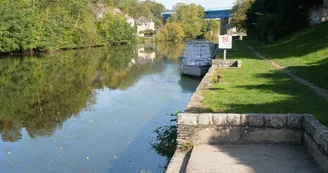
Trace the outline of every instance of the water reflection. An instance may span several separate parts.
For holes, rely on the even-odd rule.
[[[124,46],[83,50],[59,52],[54,54],[45,54],[39,57],[29,57],[24,59],[10,58],[1,59],[0,70],[0,130],[2,140],[13,142],[19,140],[22,136],[20,132],[23,127],[27,130],[28,134],[33,138],[37,136],[50,136],[66,119],[78,114],[80,111],[90,109],[95,102],[95,93],[94,89],[106,87],[113,89],[118,89],[125,90],[134,84],[142,75],[160,72],[164,67],[160,60],[163,58],[162,54],[158,55],[156,60],[155,46],[151,45],[144,46],[140,47],[139,45],[137,55],[134,47],[130,46]]]
[[[84,114],[101,119],[100,124],[91,126],[94,130],[100,127],[109,134],[116,133],[131,138],[128,134],[134,131],[136,127],[143,127],[140,133],[148,135],[153,131],[153,124],[147,125],[148,120],[163,121],[163,118],[156,116],[162,113],[175,111],[184,108],[199,81],[179,76],[178,65],[178,58],[182,52],[185,45],[165,43],[157,45],[118,46],[116,47],[58,52],[49,54],[43,54],[37,57],[15,58],[0,58],[0,133],[2,142],[8,142],[0,145],[0,147],[5,147],[14,150],[16,146],[9,144],[22,141],[19,145],[33,151],[39,149],[26,147],[31,145],[44,148],[48,145],[52,145],[53,141],[44,143],[38,142],[39,137],[46,139],[55,136],[57,141],[59,130],[69,133],[74,131],[74,127],[69,127],[64,123],[73,118],[79,119]],[[135,151],[145,151],[150,148],[148,140],[135,140],[136,145],[130,145],[122,155],[121,159],[127,159],[120,162],[111,162],[104,160],[99,169],[108,170],[108,165],[112,165],[111,171],[130,170],[126,172],[137,169],[133,167],[129,168],[122,163],[132,158],[131,153],[136,153],[132,156],[138,156]],[[98,143],[101,135],[95,134],[88,136],[89,131],[84,131],[82,127],[83,121],[75,124],[77,132],[83,134],[83,143],[77,140],[63,141],[67,146],[74,145],[87,152],[88,147],[84,146],[85,141]],[[120,140],[116,136],[117,144],[108,138],[104,142],[113,143],[110,148],[107,143],[108,153],[100,156],[105,157],[117,150],[116,146],[123,146],[125,138]],[[62,154],[55,153],[44,154],[54,149],[40,150],[47,159],[57,154],[61,157],[73,157],[72,153]],[[125,131],[119,132],[120,127],[115,123],[119,121],[123,124],[136,123]],[[136,114],[142,118],[135,120],[131,120],[131,113],[123,105],[128,105],[135,111],[132,115]],[[6,161],[10,160],[7,153],[0,153],[0,157]],[[142,165],[142,160],[135,158],[135,167]],[[75,163],[76,169],[72,168],[73,172],[84,166]],[[140,97],[147,97],[151,98],[140,103]],[[35,171],[40,171],[43,167],[41,163],[39,167],[35,166]],[[32,154],[25,153],[24,157],[37,157]],[[156,158],[153,164],[159,164],[161,159]],[[17,163],[20,156],[16,156],[12,161]],[[61,168],[60,163],[57,163],[56,167]],[[134,134],[133,138],[137,138],[138,134]],[[26,143],[22,138],[29,139]],[[76,120],[69,123],[74,124]],[[118,97],[118,93],[123,95]],[[99,146],[103,147],[100,142]],[[138,82],[142,79],[142,83]],[[18,161],[24,165],[22,161]]]

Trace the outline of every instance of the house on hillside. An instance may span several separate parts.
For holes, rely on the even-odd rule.
[[[152,19],[147,18],[143,16],[139,17],[139,18],[135,20],[135,24],[137,27],[137,35],[141,37],[145,37],[144,36],[143,30],[144,31],[150,30],[155,31],[155,25],[153,21],[152,20]]]

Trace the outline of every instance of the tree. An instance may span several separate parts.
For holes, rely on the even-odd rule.
[[[108,14],[98,22],[98,27],[102,36],[105,41],[111,43],[116,44],[127,43],[131,43],[135,41],[135,39],[134,32],[135,34],[134,28],[130,27],[130,26],[125,20],[123,16],[120,16]]]
[[[205,39],[210,40],[217,40],[218,38],[218,33],[220,29],[220,22],[215,20],[207,20],[205,23],[204,27],[205,31],[204,29],[204,35]]]
[[[177,11],[180,6],[186,5],[188,4],[182,3],[175,3],[177,4],[173,5],[172,9],[173,11]]]
[[[29,51],[33,49],[33,48],[37,46],[37,33],[39,32],[37,24],[35,12],[30,8],[29,9],[29,4],[24,2],[10,1],[5,0],[0,3],[0,22],[1,20],[0,27],[0,52],[23,51]]]
[[[177,13],[177,17],[179,21],[180,21],[183,28],[185,34],[187,38],[193,39],[202,34],[202,27],[204,24],[204,8],[195,4],[190,4],[192,5],[182,5],[178,7]]]
[[[180,41],[184,39],[185,35],[182,27],[180,23],[176,22],[172,22],[167,25],[168,33],[168,40],[171,41]]]
[[[156,38],[157,41],[174,41],[174,42],[183,40],[185,37],[185,35],[182,27],[180,23],[176,21],[175,21],[171,23],[167,23],[164,28],[163,27],[157,35]]]
[[[234,5],[231,11],[232,13],[232,20],[231,22],[232,26],[236,27],[238,31],[243,32],[245,32],[246,28],[246,26],[247,12],[254,2],[254,0],[237,0]]]
[[[267,41],[273,41],[285,35],[295,31],[308,25],[309,10],[314,6],[322,4],[322,0],[288,0],[290,1],[282,0],[278,0],[274,1],[270,0],[255,0],[247,11],[246,14],[246,26],[248,34],[255,36],[260,40]]]

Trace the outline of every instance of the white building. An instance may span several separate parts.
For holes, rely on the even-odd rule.
[[[155,31],[155,25],[153,21],[151,20],[153,19],[149,19],[143,16],[139,17],[139,18],[135,20],[135,23],[137,27],[137,35],[141,37],[144,37],[144,34],[140,32],[143,32],[141,31],[151,30]]]
[[[134,27],[135,25],[135,20],[131,17],[125,14],[124,16],[126,20],[127,23],[130,24],[131,27]]]

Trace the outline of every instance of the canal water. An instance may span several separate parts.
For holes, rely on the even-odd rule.
[[[58,173],[62,172],[73,173],[158,173],[162,172],[167,162],[167,158],[161,156],[153,149],[152,145],[156,140],[155,129],[162,126],[170,125],[171,113],[184,110],[200,80],[187,77],[181,77],[178,68],[179,58],[184,48],[183,44],[164,43],[156,45],[142,45],[107,47],[80,50],[57,52],[31,57],[0,57],[0,172],[7,173],[38,173],[45,172]]]

